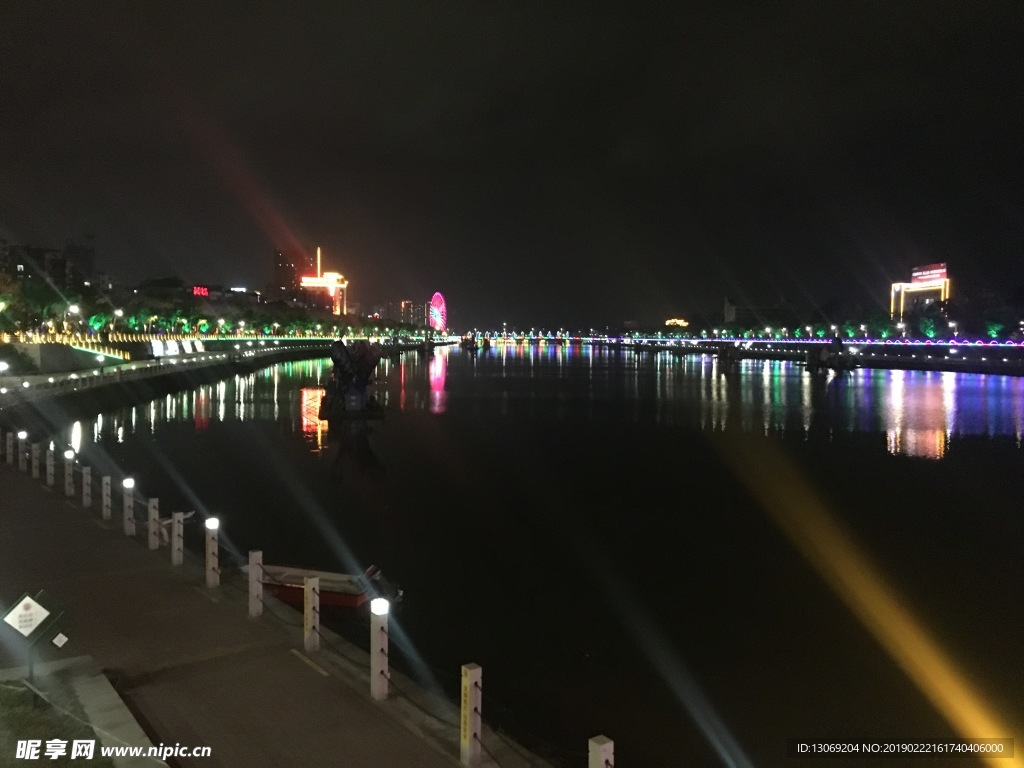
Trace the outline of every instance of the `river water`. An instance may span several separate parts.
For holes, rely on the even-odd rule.
[[[485,718],[565,765],[584,765],[587,738],[602,733],[613,738],[622,765],[781,765],[788,739],[893,740],[1022,735],[1024,719],[1023,447],[1024,380],[997,376],[870,370],[816,379],[792,363],[748,361],[720,371],[712,358],[545,345],[500,347],[474,354],[453,347],[383,362],[376,391],[387,412],[383,421],[330,429],[315,416],[330,361],[287,363],[68,426],[60,440],[74,443],[98,472],[114,464],[137,477],[140,495],[160,497],[163,514],[182,508],[222,518],[222,543],[239,553],[262,548],[266,562],[347,571],[376,564],[407,593],[392,623],[408,671],[453,693],[462,662],[483,665]],[[339,619],[337,629],[358,639],[364,623]],[[985,717],[956,703],[976,695]]]

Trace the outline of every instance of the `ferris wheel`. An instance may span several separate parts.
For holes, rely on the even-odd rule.
[[[434,331],[441,332],[445,332],[447,325],[447,311],[445,299],[440,292],[435,292],[431,300],[429,307],[429,325]]]

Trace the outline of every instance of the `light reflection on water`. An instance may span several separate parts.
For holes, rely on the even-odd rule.
[[[439,349],[429,356],[410,354],[381,362],[376,395],[386,409],[439,415],[471,407],[489,418],[506,418],[523,402],[554,420],[593,419],[604,413],[617,421],[646,421],[665,426],[688,426],[711,432],[733,428],[770,434],[810,434],[814,431],[883,434],[890,454],[940,459],[948,452],[951,441],[964,436],[1013,436],[1019,447],[1024,424],[1024,379],[992,375],[861,369],[839,376],[810,376],[799,364],[779,361],[746,361],[723,368],[714,357],[679,357],[671,353],[638,353],[547,344],[539,346],[503,346],[475,354],[456,349]],[[192,422],[197,433],[206,430],[212,421],[273,421],[303,436],[314,452],[324,447],[326,428],[317,417],[323,384],[331,371],[328,359],[278,364],[261,371],[160,398],[144,405],[99,416],[87,428],[96,444],[107,438],[123,442],[125,433],[153,433],[161,423]],[[82,426],[76,425],[74,434],[69,426],[69,442],[80,445]]]

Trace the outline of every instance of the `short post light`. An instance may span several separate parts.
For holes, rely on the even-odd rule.
[[[74,470],[75,452],[73,449],[69,449],[64,452],[64,474],[65,496],[69,498],[75,496],[74,476],[73,474]]]
[[[123,522],[124,534],[127,536],[134,536],[136,532],[134,513],[134,495],[135,479],[128,477],[122,481],[123,495]]]
[[[159,502],[158,498],[149,498],[147,505],[147,541],[149,550],[157,550],[160,545],[160,531],[159,508]]]
[[[303,582],[304,588],[303,630],[304,650],[308,652],[318,651],[320,647],[319,619],[320,613],[320,577],[305,577]]]
[[[370,687],[371,697],[375,700],[383,700],[388,697],[389,679],[388,646],[388,617],[390,609],[390,602],[384,598],[378,597],[370,601],[371,622],[370,629]]]
[[[92,495],[91,482],[92,477],[91,468],[87,466],[82,468],[82,506],[87,509],[91,507],[91,499]]]
[[[101,516],[103,520],[108,521],[112,519],[112,492],[111,487],[112,485],[110,476],[103,476],[101,479]]]
[[[480,765],[481,757],[482,684],[482,668],[476,664],[465,664],[461,669],[460,753],[460,761],[463,766],[474,768]]]
[[[205,521],[206,537],[205,556],[206,584],[207,588],[214,588],[219,587],[220,582],[219,559],[219,519],[215,517],[208,517]]]
[[[54,451],[51,449],[47,449],[45,456],[45,468],[46,484],[48,488],[52,488],[55,483],[55,460]],[[35,477],[35,464],[33,464],[33,473]]]
[[[184,512],[173,512],[171,516],[171,530],[170,543],[171,559],[172,565],[179,566],[183,564],[183,536]]]
[[[249,616],[253,618],[261,616],[263,612],[263,583],[262,579],[263,561],[263,551],[249,551],[248,572]]]
[[[614,768],[614,742],[606,736],[600,735],[589,739],[588,744],[588,768]]]

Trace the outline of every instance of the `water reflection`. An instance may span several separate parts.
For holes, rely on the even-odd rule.
[[[429,364],[430,398],[430,412],[436,414],[444,413],[447,406],[447,394],[445,387],[447,368],[448,348],[437,348],[432,353]]]
[[[723,366],[713,357],[544,344],[540,345],[502,345],[474,356],[454,348],[439,348],[428,354],[408,354],[383,362],[378,374],[376,396],[385,409],[445,416],[467,411],[494,419],[526,414],[555,423],[599,419],[721,431],[729,429],[804,436],[862,433],[881,435],[890,454],[942,459],[957,438],[965,436],[1014,436],[1019,444],[1024,426],[1024,379],[988,375],[859,369],[839,376],[812,377],[798,364],[776,361],[744,361]],[[325,423],[318,418],[322,387],[331,367],[327,359],[275,365],[261,371],[160,398],[144,405],[97,416],[93,422],[68,426],[68,442],[79,447],[87,434],[96,444],[105,440],[123,442],[126,434],[155,434],[163,424],[191,423],[197,434],[223,422],[273,422],[303,438],[312,452],[321,452],[329,442]]]

